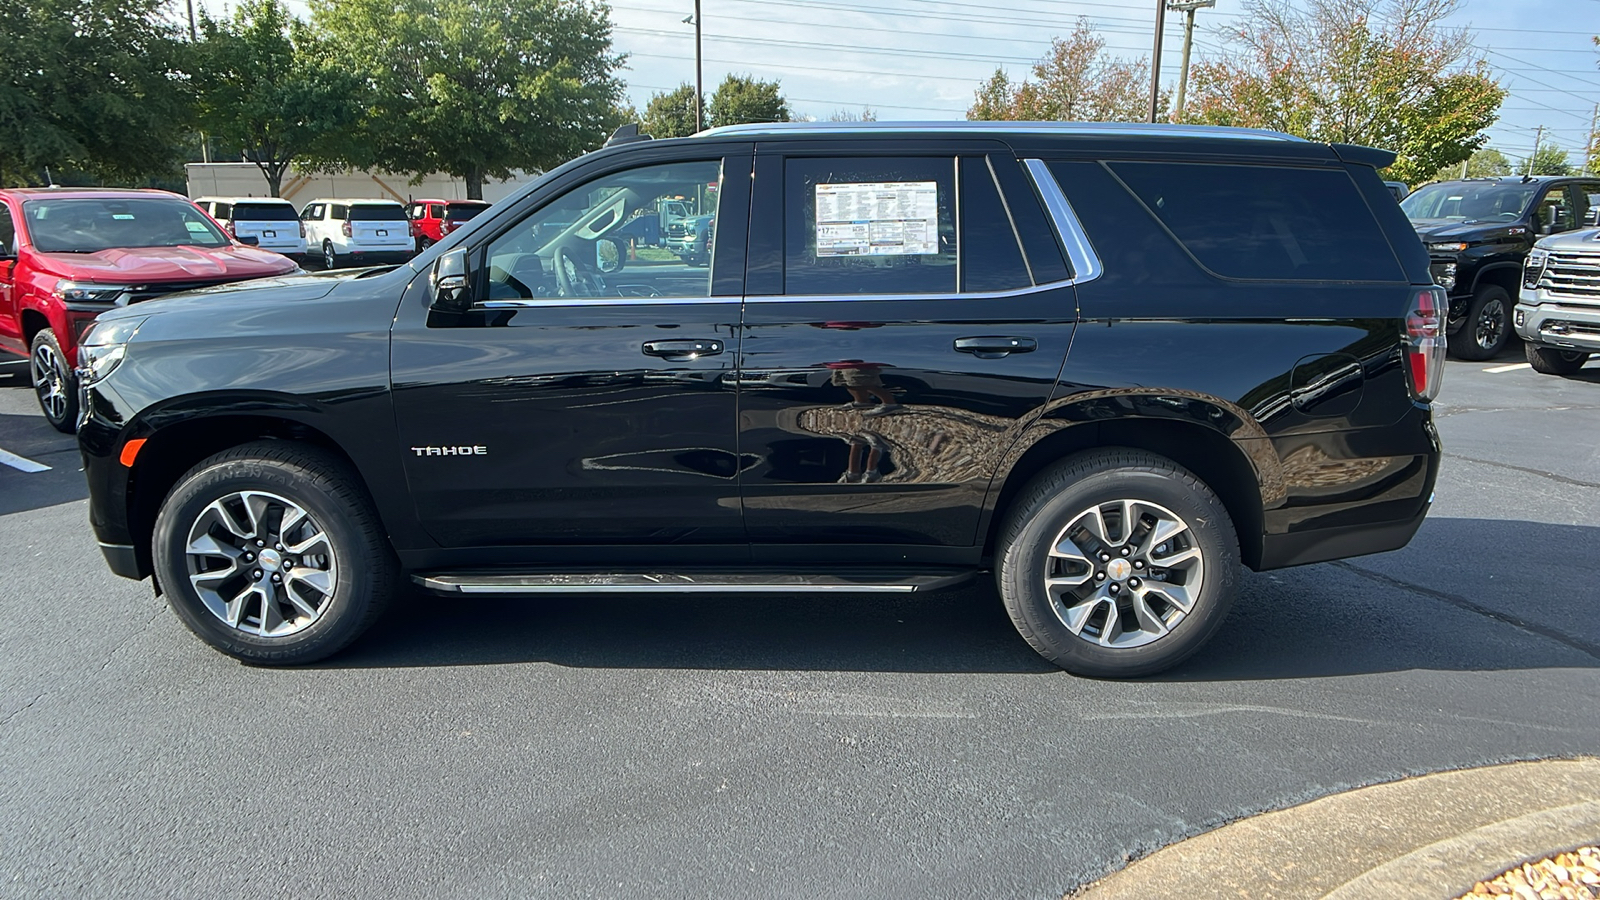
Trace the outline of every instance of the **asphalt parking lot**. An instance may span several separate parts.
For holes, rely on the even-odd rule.
[[[1396,553],[1243,577],[1241,596],[1217,640],[1162,677],[1125,683],[1081,680],[1048,667],[1016,635],[987,584],[924,597],[654,599],[622,596],[439,602],[410,597],[348,651],[319,667],[291,670],[248,669],[205,648],[142,585],[110,576],[89,533],[74,443],[44,424],[18,366],[0,367],[0,448],[52,468],[31,474],[0,464],[0,847],[0,895],[120,897],[1056,897],[1152,849],[1239,817],[1366,783],[1490,762],[1595,753],[1600,731],[1600,361],[1570,379],[1537,375],[1520,363],[1520,348],[1495,363],[1450,362],[1437,419],[1447,453],[1432,515],[1410,547]]]

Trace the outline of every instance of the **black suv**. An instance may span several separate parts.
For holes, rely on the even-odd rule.
[[[1500,353],[1512,333],[1510,317],[1520,286],[1524,261],[1538,238],[1593,224],[1596,204],[1600,204],[1600,178],[1517,176],[1444,182],[1421,186],[1400,203],[1430,253],[1432,278],[1450,295],[1446,326],[1450,353],[1466,360],[1485,360]]]
[[[1427,512],[1441,454],[1429,406],[1443,369],[1442,292],[1429,281],[1427,256],[1376,171],[1394,158],[1371,148],[1311,143],[1273,133],[1173,126],[884,123],[738,126],[661,142],[630,136],[556,169],[402,266],[281,279],[169,298],[102,315],[86,338],[80,440],[91,492],[91,521],[112,570],[133,579],[151,575],[190,629],[219,650],[254,663],[302,663],[336,652],[374,620],[402,579],[444,596],[565,592],[905,592],[948,586],[990,570],[1017,629],[1045,657],[1074,672],[1113,677],[1156,672],[1195,651],[1224,620],[1242,563],[1260,570],[1395,549],[1408,542]],[[708,269],[645,253],[612,276],[599,271],[596,245],[638,210],[693,193],[717,220]]]

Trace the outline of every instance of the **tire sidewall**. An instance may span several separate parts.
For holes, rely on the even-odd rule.
[[[1046,640],[1054,652],[1044,655],[1073,673],[1103,677],[1132,677],[1164,669],[1187,657],[1212,636],[1226,614],[1236,588],[1238,564],[1237,541],[1225,509],[1209,491],[1195,491],[1171,474],[1143,469],[1109,469],[1077,479],[1034,508],[1006,551],[1000,572],[1002,591],[1008,582],[1017,594],[1017,609],[1033,632]],[[1167,508],[1187,522],[1204,559],[1204,584],[1190,613],[1168,634],[1143,646],[1123,649],[1102,648],[1071,633],[1056,614],[1042,583],[1049,546],[1071,520],[1093,505],[1127,499],[1148,501]]]
[[[33,389],[32,378],[34,359],[41,345],[48,346],[63,370],[62,376],[65,401],[63,418],[59,421],[51,417],[35,389],[35,397],[41,412],[54,429],[69,434],[75,433],[79,408],[77,379],[52,329],[46,328],[36,334],[29,348],[29,363],[28,368],[29,386]]]
[[[339,648],[364,628],[373,588],[365,574],[371,569],[370,552],[349,512],[301,468],[265,460],[247,458],[221,461],[200,467],[186,476],[168,496],[157,517],[151,550],[155,573],[172,609],[191,631],[218,650],[250,662],[272,662],[319,657],[325,647]],[[323,529],[333,544],[338,570],[334,591],[316,622],[294,635],[272,638],[250,635],[227,626],[207,609],[188,580],[185,549],[190,529],[203,509],[218,498],[242,490],[259,490],[274,493],[302,506]]]

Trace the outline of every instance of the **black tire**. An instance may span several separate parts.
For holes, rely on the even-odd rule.
[[[1526,360],[1537,373],[1553,375],[1567,375],[1574,374],[1582,368],[1590,357],[1590,352],[1541,346],[1531,343],[1525,343]]]
[[[76,433],[79,404],[76,377],[52,330],[46,327],[35,335],[30,346],[29,375],[42,411],[46,419],[56,430],[68,434]]]
[[[1512,303],[1504,288],[1491,284],[1480,286],[1475,292],[1464,321],[1459,329],[1448,337],[1448,348],[1452,356],[1465,360],[1478,361],[1492,359],[1504,349],[1510,337],[1511,327],[1510,312]]]
[[[1107,448],[1072,456],[1036,476],[1016,497],[1007,514],[999,538],[995,572],[999,594],[1018,632],[1040,655],[1072,673],[1092,677],[1125,678],[1151,674],[1173,666],[1199,649],[1221,624],[1234,598],[1239,568],[1238,540],[1230,516],[1216,495],[1194,475],[1166,458],[1128,448]],[[1140,646],[1101,646],[1091,632],[1100,605],[1081,619],[1076,634],[1066,625],[1066,603],[1057,605],[1044,585],[1052,547],[1077,544],[1068,531],[1092,509],[1111,509],[1124,499],[1151,506],[1135,506],[1134,528],[1122,531],[1122,543],[1136,550],[1154,520],[1142,517],[1152,507],[1173,514],[1188,527],[1157,547],[1169,547],[1168,557],[1197,548],[1202,582],[1186,614],[1162,596],[1161,588],[1178,577],[1169,572],[1153,578],[1122,577],[1120,601],[1131,605],[1137,587],[1155,592],[1138,595],[1147,610],[1154,609],[1170,629],[1152,638],[1153,629],[1119,631],[1112,639],[1149,640]],[[1102,595],[1117,579],[1095,574],[1084,585]],[[1091,566],[1115,573],[1116,545],[1107,545],[1111,562],[1103,563],[1089,550]],[[1155,573],[1153,547],[1150,553],[1130,556],[1144,573]],[[1099,635],[1111,634],[1103,619]],[[1103,596],[1099,603],[1119,601]]]
[[[417,254],[426,251],[434,242],[429,236],[420,236],[417,241]]]
[[[206,458],[184,475],[166,498],[156,519],[152,551],[155,575],[172,609],[190,630],[216,650],[252,665],[300,665],[326,658],[350,644],[378,618],[396,591],[399,567],[376,514],[355,473],[340,458],[318,448],[285,441],[263,441],[238,446]],[[299,630],[283,635],[251,634],[248,621],[235,628],[209,607],[190,578],[189,540],[211,503],[247,491],[261,491],[291,501],[308,513],[307,519],[325,535],[330,557],[336,560],[329,591],[321,597],[316,616]],[[254,604],[262,631],[268,619],[263,601]],[[238,584],[248,587],[247,579],[267,584],[238,568]],[[267,567],[265,547],[255,559],[256,573]],[[283,599],[272,608],[293,611]],[[290,529],[283,529],[283,544],[289,544]],[[284,575],[283,592],[295,576]]]
[[[323,262],[325,270],[331,270],[339,268],[340,261],[337,253],[330,240],[325,239],[322,246]]]

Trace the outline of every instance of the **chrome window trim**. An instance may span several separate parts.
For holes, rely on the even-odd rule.
[[[1048,209],[1058,235],[1067,251],[1073,274],[1072,283],[1084,283],[1099,278],[1104,272],[1104,268],[1087,235],[1055,178],[1042,159],[1030,158],[1023,161]]]
[[[995,292],[956,292],[907,294],[787,295],[758,295],[745,297],[746,303],[829,302],[849,302],[872,301],[884,302],[913,301],[931,302],[965,300],[994,300],[1020,297],[1070,287],[1074,282],[1069,279],[1040,285]]]
[[[778,138],[794,135],[829,135],[858,133],[881,134],[915,134],[969,132],[984,134],[1028,133],[1091,136],[1201,138],[1306,143],[1303,138],[1264,129],[1148,123],[999,122],[954,120],[944,121],[863,123],[859,122],[755,123],[717,127],[698,132],[694,137],[768,136]]]
[[[701,297],[562,297],[511,299],[480,301],[474,304],[472,308],[489,310],[508,309],[586,307],[591,306],[628,306],[710,304],[736,305],[742,302],[742,298],[735,296]]]

